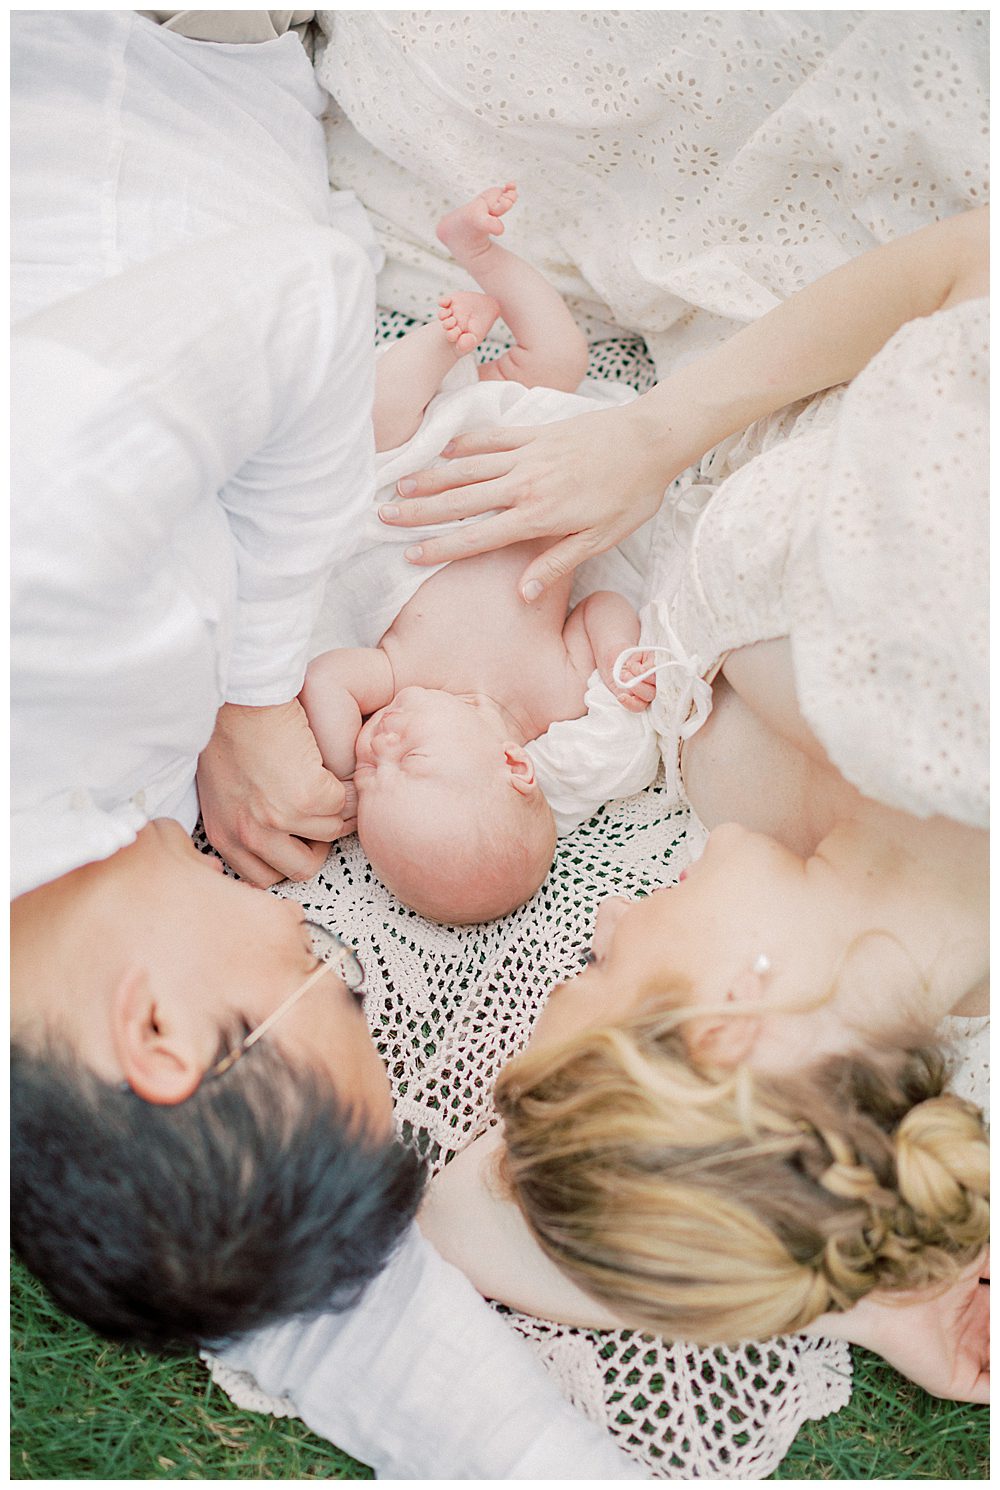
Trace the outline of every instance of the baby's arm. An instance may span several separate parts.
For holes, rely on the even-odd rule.
[[[350,780],[355,770],[355,743],[364,718],[390,702],[395,691],[394,680],[388,657],[379,647],[358,649],[336,649],[320,654],[309,665],[300,698],[321,753],[324,766],[342,781]]]
[[[598,591],[586,597],[570,614],[563,629],[563,639],[574,665],[586,678],[597,667],[604,683],[626,709],[639,712],[647,708],[655,695],[655,679],[651,678],[631,688],[624,687],[614,679],[614,665],[621,652],[638,645],[640,629],[638,616],[625,597],[613,591]],[[628,659],[622,670],[623,679],[633,678],[646,670],[654,661],[653,653],[637,653]]]

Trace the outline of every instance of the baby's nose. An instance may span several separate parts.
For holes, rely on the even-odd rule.
[[[371,741],[371,747],[376,756],[391,759],[399,753],[401,743],[399,735],[391,730],[381,729],[373,737]]]

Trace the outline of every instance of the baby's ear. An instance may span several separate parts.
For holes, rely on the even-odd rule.
[[[533,761],[524,747],[511,741],[506,741],[503,746],[506,769],[512,786],[521,794],[527,796],[538,790]]]

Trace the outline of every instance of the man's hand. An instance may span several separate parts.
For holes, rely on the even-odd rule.
[[[807,1333],[839,1336],[880,1354],[890,1365],[932,1395],[951,1400],[985,1403],[989,1401],[989,1286],[989,1258],[985,1253],[945,1291],[870,1296],[842,1315],[826,1315],[810,1324]]]
[[[346,801],[345,786],[323,766],[320,753],[298,700],[260,708],[226,704],[219,710],[212,738],[199,759],[197,782],[203,822],[209,841],[244,880],[264,888],[284,879],[308,880],[323,864],[331,841],[354,828],[355,803]]]

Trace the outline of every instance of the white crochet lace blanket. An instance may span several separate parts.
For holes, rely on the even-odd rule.
[[[442,213],[491,182],[516,178],[521,193],[503,239],[553,280],[593,336],[624,329],[645,335],[660,373],[868,247],[988,200],[988,19],[986,11],[581,10],[319,11],[329,42],[317,52],[317,76],[335,99],[328,140],[331,183],[354,190],[372,217],[389,257],[379,281],[380,302],[424,319],[457,276],[433,230]]]

